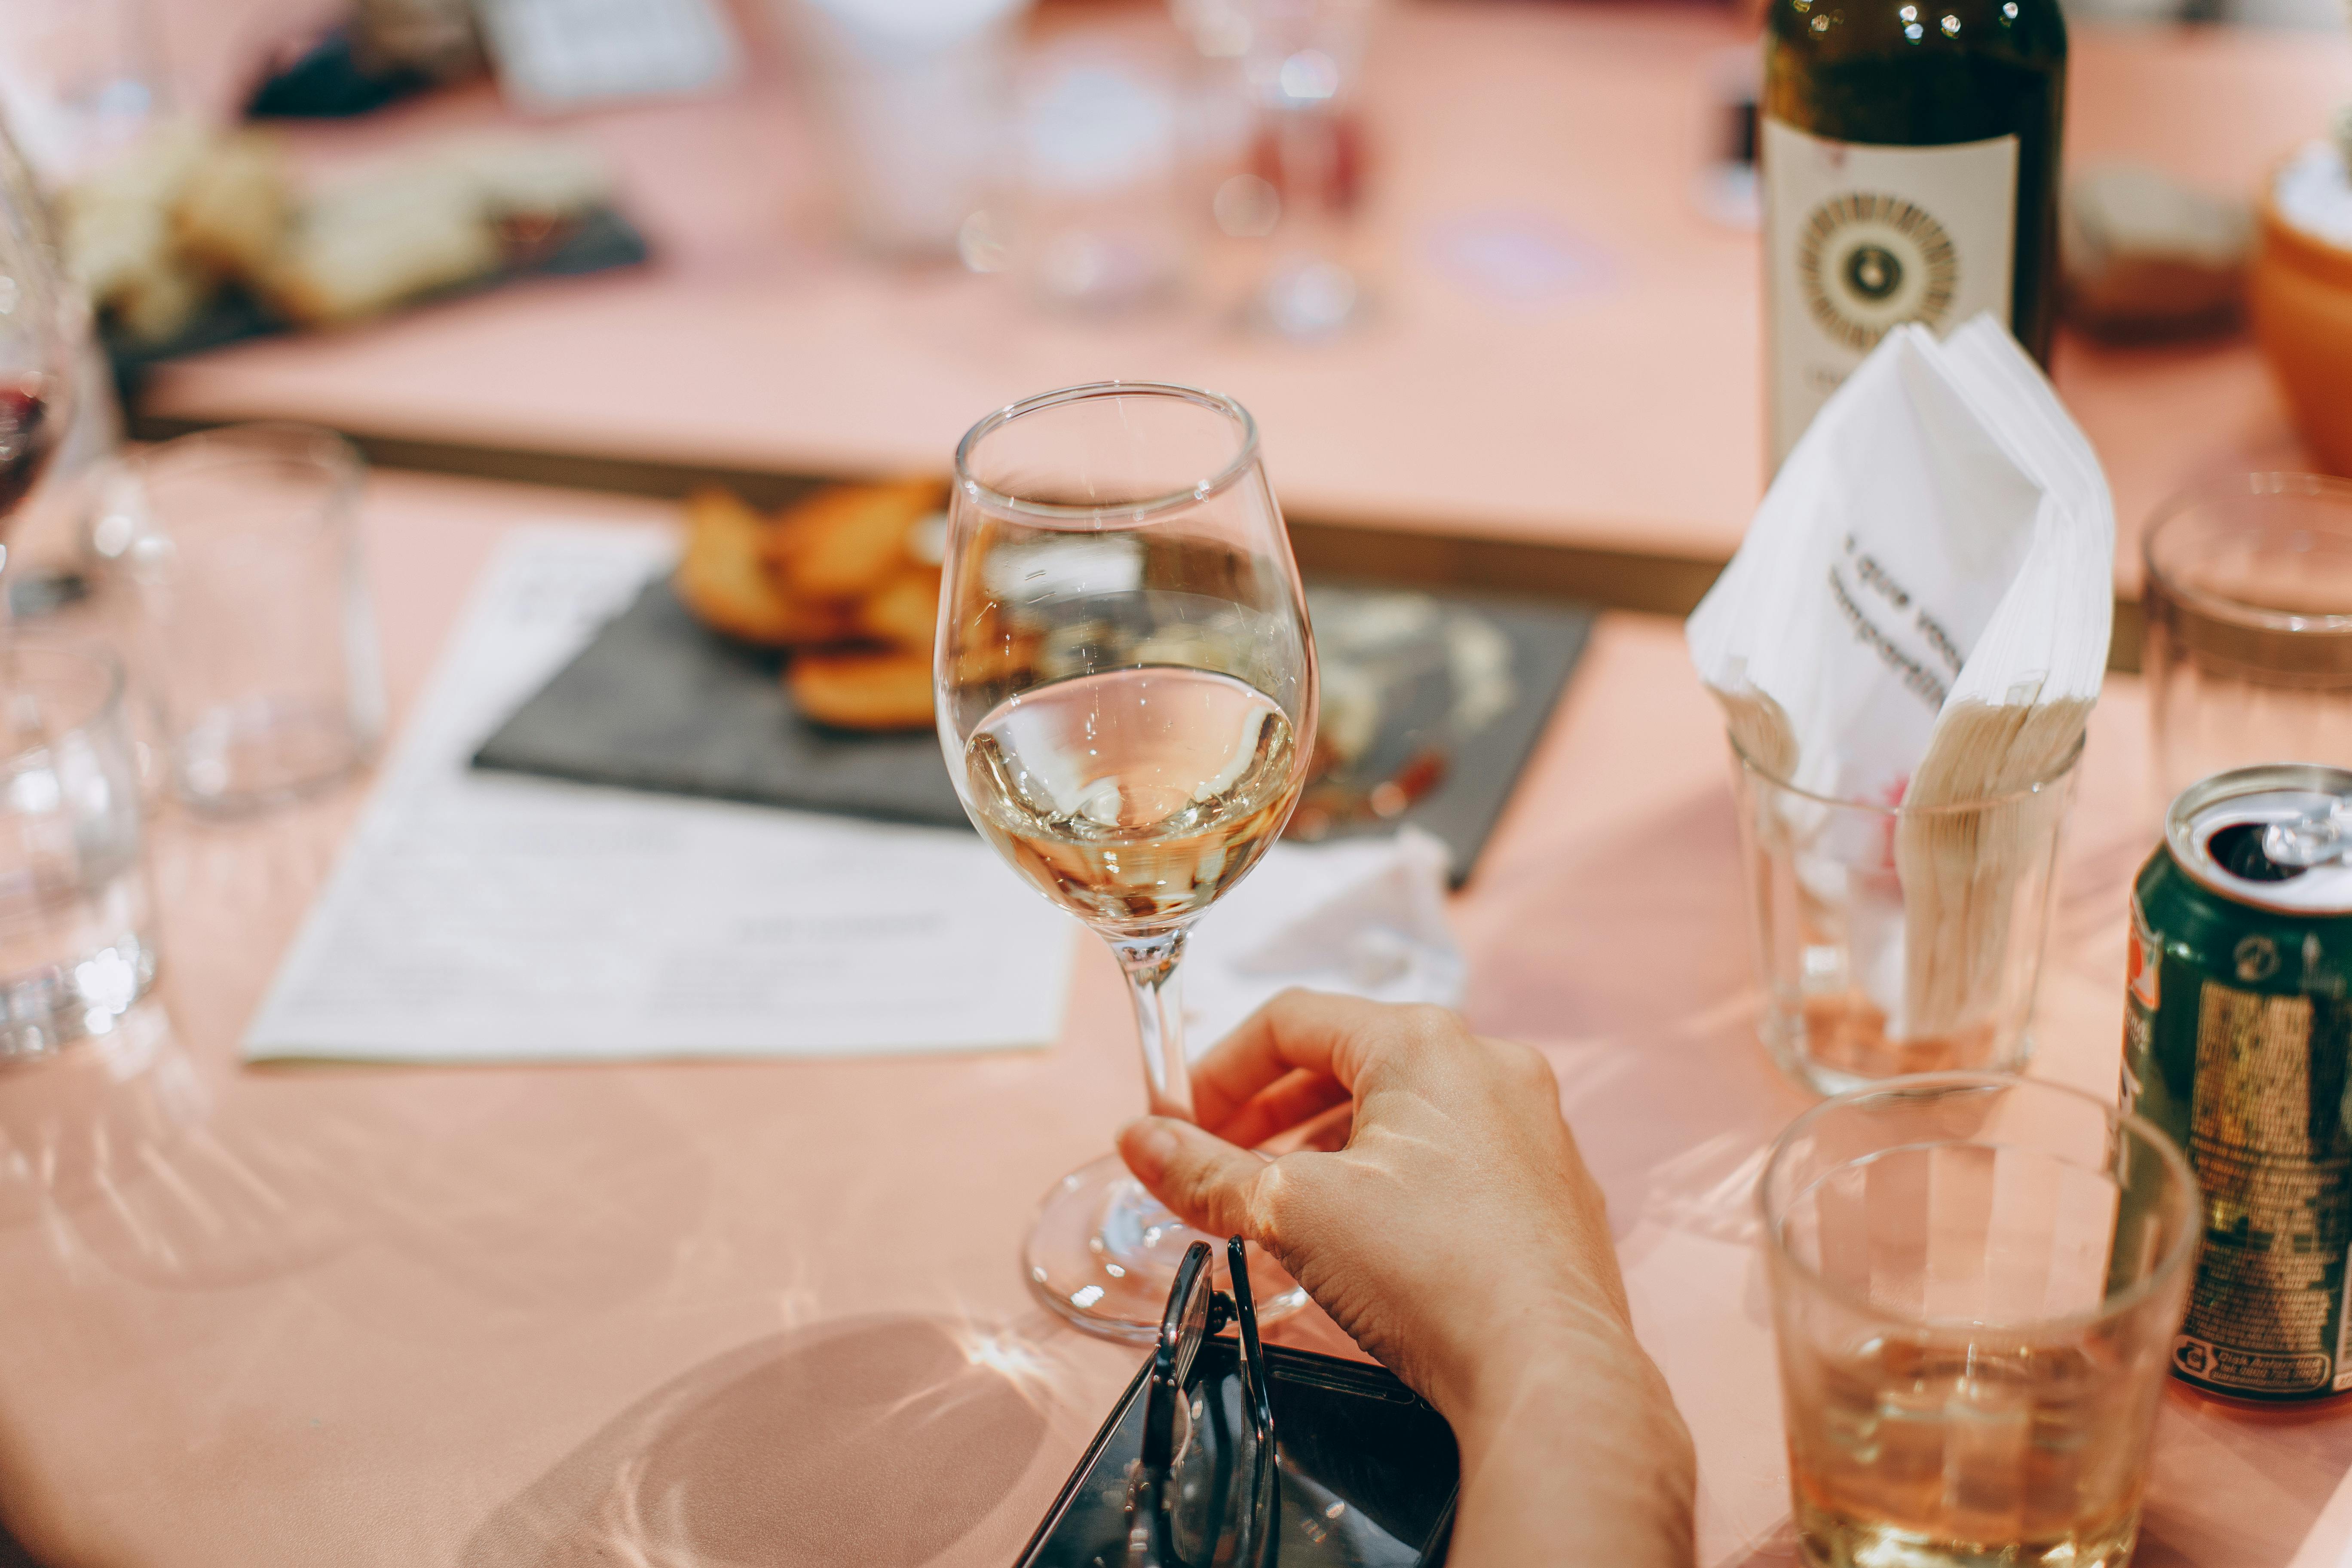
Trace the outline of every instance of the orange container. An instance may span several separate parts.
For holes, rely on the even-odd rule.
[[[2249,311],[2256,338],[2284,395],[2301,435],[2318,460],[2333,473],[2352,477],[2352,249],[2323,240],[2287,223],[2267,192],[2260,207],[2258,247],[2249,279]]]

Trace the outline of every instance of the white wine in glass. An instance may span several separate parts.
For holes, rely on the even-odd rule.
[[[982,721],[966,746],[966,782],[976,824],[1007,859],[1055,902],[1100,930],[1146,933],[1196,916],[1250,868],[1288,816],[1297,791],[1293,728],[1276,702],[1234,678],[1196,669],[1148,668],[1066,679],[1009,699]]]
[[[1304,600],[1281,516],[1259,463],[1255,424],[1236,403],[1210,392],[1156,384],[1101,383],[1053,392],[1003,409],[976,426],[959,447],[935,674],[942,745],[967,814],[1016,871],[1109,942],[1130,984],[1154,1113],[1192,1117],[1176,976],[1189,925],[1256,863],[1289,818],[1305,781],[1317,713],[1316,661]],[[1073,1173],[1047,1194],[1025,1247],[1031,1286],[1055,1310],[1091,1331],[1142,1341],[1156,1333],[1176,1264],[1195,1235],[1150,1198],[1113,1153]],[[1268,1259],[1254,1254],[1253,1279],[1262,1319],[1296,1309],[1304,1293]]]

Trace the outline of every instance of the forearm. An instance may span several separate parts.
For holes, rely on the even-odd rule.
[[[1689,1436],[1659,1374],[1630,1335],[1612,1327],[1564,1336],[1541,1352],[1494,1367],[1471,1407],[1452,1417],[1462,1449],[1463,1482],[1449,1561],[1460,1568],[1689,1568],[1694,1560],[1693,1513],[1695,1466]]]

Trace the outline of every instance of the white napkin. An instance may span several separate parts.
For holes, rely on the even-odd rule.
[[[1277,845],[1260,866],[1213,909],[1192,932],[1181,976],[1188,1055],[1198,1057],[1279,991],[1293,985],[1398,1003],[1459,1004],[1465,984],[1465,963],[1444,917],[1449,854],[1439,839],[1408,826],[1391,837],[1318,846]]]
[[[1978,316],[1943,342],[1917,325],[1893,331],[1826,404],[1773,482],[1737,554],[1687,623],[1687,639],[1701,677],[1725,701],[1748,754],[1803,788],[1846,800],[1898,800],[1966,707],[2068,704],[2075,733],[2100,689],[2112,611],[2113,506],[2095,455],[2037,369],[1990,316]]]
[[[1732,732],[1752,762],[1802,789],[1837,799],[1911,805],[1963,804],[2000,796],[2047,777],[2079,741],[2105,668],[2112,608],[2113,503],[2095,455],[2040,373],[1997,321],[1980,314],[1940,342],[1922,326],[1890,332],[1823,407],[1774,480],[1737,555],[1686,625],[1694,663],[1725,706]],[[1853,858],[1827,845],[1825,811],[1790,797],[1781,812],[1809,894],[1843,908],[1858,969],[1898,1039],[1956,1030],[1997,998],[1996,955],[2029,836],[2017,822],[1906,818],[1892,847],[1892,877],[1849,875]]]

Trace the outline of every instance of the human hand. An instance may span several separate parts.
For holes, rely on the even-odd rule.
[[[1635,1341],[1602,1199],[1559,1112],[1557,1085],[1546,1058],[1527,1046],[1477,1037],[1451,1012],[1292,991],[1269,1002],[1194,1068],[1197,1125],[1148,1117],[1122,1130],[1118,1146],[1131,1171],[1174,1213],[1212,1234],[1241,1234],[1268,1249],[1348,1332],[1445,1414],[1464,1450],[1465,1486],[1458,1545],[1482,1542],[1510,1561],[1507,1542],[1551,1552],[1573,1542],[1622,1564],[1688,1560],[1689,1442],[1657,1373]],[[1268,1161],[1252,1149],[1301,1127],[1311,1145]],[[1531,1499],[1516,1470],[1540,1454],[1550,1498]],[[1578,1466],[1579,1480],[1564,1485],[1554,1465]]]

